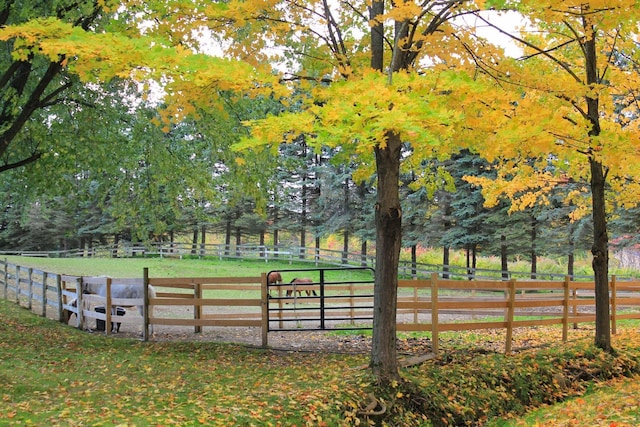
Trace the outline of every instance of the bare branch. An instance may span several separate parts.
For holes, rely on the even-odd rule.
[[[534,50],[539,54],[546,57],[558,65],[563,69],[578,82],[582,81],[577,74],[574,73],[568,65],[550,53],[558,48],[557,47],[547,50],[541,48],[507,31],[506,31],[484,18],[479,14],[475,14],[476,17],[490,27],[513,40],[517,41]],[[578,40],[571,40],[570,42],[576,41]]]

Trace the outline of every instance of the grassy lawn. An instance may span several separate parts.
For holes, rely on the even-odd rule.
[[[321,419],[332,425],[341,424],[350,405],[356,405],[358,376],[365,376],[365,371],[354,369],[366,362],[362,356],[328,355],[304,353],[280,353],[212,343],[143,343],[136,340],[108,338],[102,335],[85,333],[36,316],[10,302],[0,300],[0,379],[3,385],[0,394],[0,425],[68,426],[73,425],[279,425],[314,425]]]
[[[6,256],[7,262],[27,267],[32,267],[51,272],[73,275],[107,275],[120,278],[142,277],[144,267],[149,268],[149,277],[208,277],[212,276],[223,277],[245,277],[260,276],[261,273],[281,269],[299,269],[314,268],[313,264],[307,263],[267,262],[256,260],[229,260],[209,259],[211,260],[164,258],[95,258],[91,259],[83,258],[37,258],[13,256]]]
[[[569,343],[557,342],[558,328],[531,328],[516,335],[515,347],[530,347],[508,356],[480,348],[478,342],[502,339],[495,331],[443,334],[439,358],[402,370],[404,381],[385,391],[377,387],[366,366],[369,357],[361,355],[285,352],[209,342],[148,342],[86,333],[40,317],[10,302],[0,300],[0,425],[35,426],[125,425],[130,426],[168,425],[275,426],[343,426],[373,424],[394,426],[467,425],[512,426],[552,425],[557,426],[634,426],[640,424],[640,410],[638,406],[640,345],[637,323],[621,322],[612,343],[618,352],[612,356],[592,347],[593,329],[585,328],[572,334]],[[145,259],[152,276],[253,275],[260,271],[289,267],[254,262]],[[93,260],[33,259],[33,267],[72,274],[104,274],[129,278],[142,268],[129,260]],[[384,402],[387,411],[381,416],[357,415],[369,402],[371,393]],[[171,272],[172,263],[178,263],[178,271]],[[415,336],[404,336],[400,340],[416,340]]]

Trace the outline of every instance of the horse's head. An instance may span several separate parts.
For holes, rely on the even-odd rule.
[[[281,272],[274,271],[272,272],[270,272],[268,276],[268,283],[282,283],[282,277],[280,273]]]

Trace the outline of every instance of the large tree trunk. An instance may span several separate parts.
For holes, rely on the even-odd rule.
[[[375,208],[376,242],[376,260],[374,302],[373,337],[371,360],[371,367],[380,385],[387,386],[400,378],[398,369],[396,343],[396,321],[398,274],[398,269],[401,241],[401,211],[399,197],[399,173],[401,146],[401,140],[399,134],[388,132],[386,146],[378,146],[375,150],[376,163],[378,174],[377,201]]]
[[[595,346],[611,352],[610,320],[608,266],[608,238],[605,207],[605,177],[602,164],[590,158],[591,174],[592,206],[594,230],[594,239],[592,249],[593,258],[592,265],[594,271],[596,315],[595,328]]]
[[[605,200],[605,188],[606,176],[603,165],[596,157],[590,154],[589,159],[591,176],[592,210],[594,230],[594,237],[592,249],[593,259],[592,264],[595,282],[596,327],[595,338],[595,345],[606,351],[612,351],[610,328],[610,320],[608,266],[608,239]],[[590,21],[586,21],[585,33],[592,35],[584,41],[585,63],[587,82],[589,86],[595,85],[600,83],[596,58],[596,37],[595,30]],[[588,136],[593,137],[600,135],[601,129],[599,120],[600,116],[599,99],[586,96],[587,115],[592,125]]]

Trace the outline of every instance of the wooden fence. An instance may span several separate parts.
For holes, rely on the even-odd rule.
[[[76,314],[75,326],[83,327],[97,320],[105,322],[105,334],[111,334],[111,322],[138,325],[142,330],[144,339],[148,338],[149,327],[177,328],[192,327],[195,333],[202,332],[205,327],[243,327],[259,329],[262,345],[267,346],[269,331],[318,329],[317,323],[322,321],[322,329],[365,329],[371,327],[373,292],[372,285],[337,283],[324,287],[322,296],[303,296],[294,292],[288,297],[285,291],[294,289],[285,284],[276,296],[269,296],[265,275],[252,277],[150,278],[146,269],[141,278],[125,279],[60,275],[0,262],[0,295],[44,316],[63,321],[69,321],[65,314]],[[561,324],[561,340],[567,340],[571,326],[595,321],[594,282],[552,281],[491,280],[461,281],[442,279],[435,273],[429,280],[400,280],[398,290],[397,331],[418,331],[430,334],[434,353],[439,349],[439,334],[446,331],[493,329],[505,330],[505,352],[510,352],[514,328]],[[613,277],[610,284],[612,333],[616,333],[617,321],[624,319],[640,319],[640,281],[618,281]],[[156,290],[156,296],[133,299],[121,299],[84,295],[80,291],[83,283],[100,283],[110,287],[116,284],[151,284]],[[96,311],[94,307],[137,306],[146,307],[142,315],[119,315],[111,310]],[[314,284],[310,289],[320,289]]]

